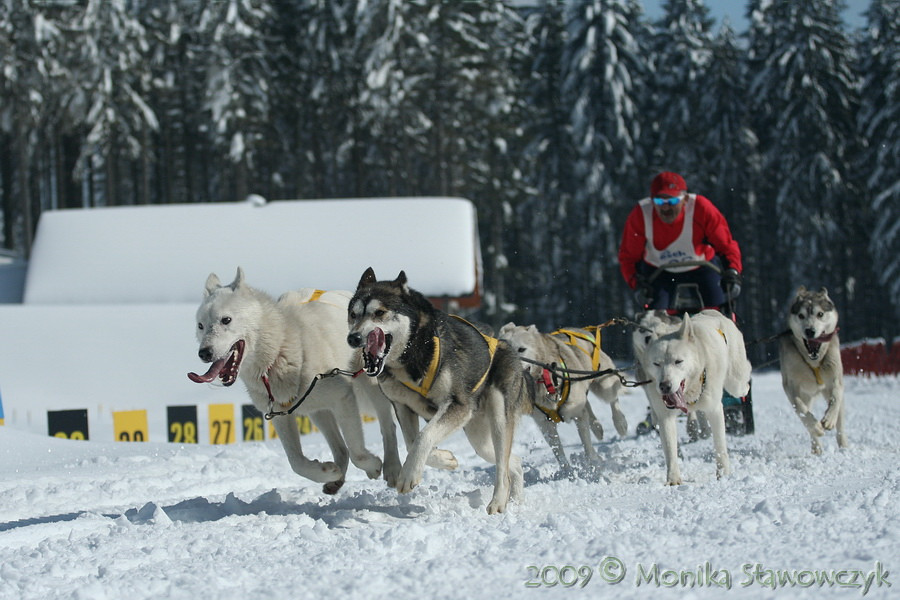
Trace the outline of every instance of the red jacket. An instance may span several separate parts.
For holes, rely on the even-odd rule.
[[[709,261],[717,254],[722,255],[726,263],[726,268],[734,268],[740,273],[742,269],[740,248],[733,238],[726,220],[719,210],[706,198],[700,195],[696,195],[693,230],[693,243],[698,255],[704,255]],[[632,289],[637,288],[636,266],[644,259],[647,241],[645,231],[644,220],[640,205],[636,204],[627,218],[618,255],[621,272],[625,280]],[[683,209],[673,224],[667,224],[661,221],[653,210],[653,243],[656,248],[662,250],[674,242],[682,231],[685,211]]]

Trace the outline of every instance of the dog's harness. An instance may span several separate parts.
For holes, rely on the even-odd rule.
[[[559,423],[563,421],[559,411],[568,400],[571,389],[571,380],[568,376],[568,372],[564,361],[560,358],[560,368],[553,373],[545,367],[542,371],[540,382],[545,388],[549,397],[556,397],[556,405],[552,408],[547,408],[535,402],[535,406],[544,413],[547,419],[555,423]],[[562,376],[562,384],[559,390],[554,382],[554,376],[558,371]]]
[[[434,349],[429,367],[420,384],[398,380],[408,388],[427,398],[430,392],[431,388],[440,366],[441,351],[440,336],[433,336]],[[474,325],[465,319],[457,315],[450,315],[451,317],[468,325],[476,330],[482,337],[488,346],[489,359],[487,367],[484,373],[480,379],[472,389],[472,393],[476,392],[484,383],[490,371],[499,340],[482,332]]]
[[[600,326],[590,326],[581,331],[563,328],[552,332],[550,336],[565,336],[569,339],[564,343],[586,354],[591,360],[591,371],[597,371],[600,360]],[[550,397],[557,396],[556,406],[552,409],[536,404],[551,422],[560,423],[563,419],[558,412],[568,400],[571,389],[571,380],[564,361],[560,358],[560,373],[562,380],[561,388],[557,389],[557,385],[553,381],[556,370],[552,373],[549,369],[543,368],[542,375],[540,380]],[[587,341],[591,346],[590,352],[578,344],[578,340]]]
[[[589,356],[591,360],[591,370],[595,371],[599,368],[600,358],[601,344],[600,325],[584,327],[584,331],[578,331],[570,329],[559,329],[549,335],[566,335],[569,339],[566,343],[566,345],[572,346]],[[580,339],[586,341],[591,345],[591,352],[585,349],[576,341]]]

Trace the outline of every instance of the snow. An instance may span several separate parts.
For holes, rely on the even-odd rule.
[[[0,599],[107,598],[390,598],[394,600],[432,598],[614,597],[619,598],[893,598],[900,547],[900,450],[894,433],[900,414],[898,378],[847,378],[849,449],[838,452],[833,434],[827,435],[824,456],[811,456],[807,435],[782,392],[778,372],[754,373],[755,435],[728,439],[735,474],[716,482],[710,440],[683,445],[685,485],[664,487],[664,462],[657,436],[615,437],[609,412],[600,401],[593,404],[609,438],[595,444],[604,461],[598,470],[587,469],[573,425],[560,426],[567,453],[581,466],[575,479],[558,478],[555,460],[531,419],[522,420],[513,449],[525,459],[526,499],[498,517],[484,512],[492,490],[493,468],[477,458],[460,433],[441,444],[456,453],[461,467],[453,473],[427,469],[422,486],[402,496],[351,466],[345,487],[335,496],[323,495],[319,485],[294,476],[277,441],[245,442],[226,446],[60,440],[7,425],[0,428]],[[632,430],[647,406],[642,392],[633,391],[622,401]],[[306,454],[324,458],[328,453],[320,433],[303,436]],[[238,387],[212,390],[226,402],[243,403],[246,393]],[[368,447],[381,454],[377,423],[365,424]],[[151,373],[136,365],[133,388],[121,391],[126,400]],[[184,379],[171,382],[171,391],[200,388]],[[549,587],[560,576],[574,586]]]
[[[455,453],[461,464],[455,473],[428,469],[421,487],[403,496],[351,466],[345,486],[333,497],[292,472],[278,440],[212,445],[206,407],[221,403],[236,408],[250,400],[240,384],[229,388],[192,384],[185,374],[202,366],[196,355],[194,314],[207,273],[215,270],[226,282],[241,263],[251,284],[274,294],[310,284],[327,290],[352,287],[366,265],[331,253],[326,261],[308,258],[355,240],[381,261],[373,265],[384,278],[405,267],[414,288],[474,277],[470,255],[458,272],[444,267],[440,252],[458,259],[463,242],[426,231],[438,255],[399,253],[383,227],[367,218],[341,228],[305,227],[296,239],[273,255],[240,241],[257,215],[267,215],[271,238],[283,238],[287,223],[297,227],[296,214],[279,213],[279,203],[243,206],[193,205],[169,214],[144,207],[44,214],[28,283],[30,304],[0,307],[0,393],[0,600],[105,599],[386,598],[390,599],[577,597],[656,598],[662,593],[681,598],[752,598],[889,597],[900,548],[900,449],[893,434],[900,415],[898,377],[847,379],[849,449],[839,452],[830,433],[823,456],[811,456],[807,432],[793,414],[775,372],[754,373],[756,435],[728,438],[734,475],[717,482],[710,440],[682,445],[684,486],[664,487],[664,459],[656,435],[615,437],[610,412],[600,401],[593,406],[609,437],[595,445],[604,463],[589,469],[573,425],[559,427],[566,451],[578,468],[573,480],[559,476],[555,460],[531,418],[522,419],[513,448],[525,464],[525,499],[501,515],[486,515],[495,469],[476,456],[460,432],[440,444]],[[87,409],[91,440],[71,441],[47,436],[47,410]],[[179,405],[197,405],[198,444],[167,443],[166,408]],[[114,442],[114,411],[146,410],[148,442]],[[469,208],[434,215],[442,204],[417,202],[392,224],[412,227],[422,219],[475,223]],[[632,432],[648,406],[642,392],[632,391],[622,402]],[[303,436],[305,455],[326,460],[331,456],[320,433]],[[377,422],[364,424],[368,449],[382,454]],[[832,583],[813,583],[815,577],[832,577]]]

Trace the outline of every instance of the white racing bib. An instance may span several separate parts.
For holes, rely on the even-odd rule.
[[[666,248],[658,251],[653,242],[653,220],[654,206],[651,198],[642,199],[639,203],[643,213],[646,241],[644,259],[647,263],[655,267],[664,267],[670,264],[688,261],[701,261],[706,260],[706,255],[697,255],[693,242],[694,213],[696,198],[694,194],[686,194],[684,206],[684,219],[681,233],[677,239]],[[699,268],[696,266],[667,268],[666,270],[672,272],[686,272]]]

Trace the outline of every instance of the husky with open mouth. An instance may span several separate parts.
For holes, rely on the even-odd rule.
[[[211,274],[206,281],[203,299],[196,313],[196,332],[199,343],[199,359],[211,365],[204,374],[189,373],[188,378],[197,383],[220,383],[229,387],[239,379],[244,383],[254,405],[263,413],[285,411],[303,396],[316,376],[336,369],[358,370],[359,356],[346,346],[346,311],[351,293],[346,291],[323,292],[309,288],[284,293],[277,301],[265,293],[246,284],[243,271],[239,266],[234,282],[221,286],[218,276]],[[382,470],[382,461],[367,450],[364,443],[361,417],[357,400],[364,396],[368,398],[379,419],[385,450],[384,471],[386,480],[393,486],[401,468],[390,401],[370,382],[341,375],[318,380],[307,398],[292,415],[273,416],[272,422],[292,468],[297,474],[322,484],[326,493],[335,494],[343,484],[350,459],[371,478],[377,478]],[[307,415],[324,435],[334,457],[333,463],[307,459],[303,454],[295,415]]]
[[[838,333],[838,313],[824,286],[817,292],[812,292],[801,286],[793,298],[787,320],[790,329],[779,337],[780,358],[783,388],[796,413],[810,434],[813,454],[821,454],[823,450],[819,438],[823,436],[826,430],[836,429],[838,447],[845,448],[848,444],[844,431],[845,413],[843,386],[843,370]],[[828,404],[822,420],[817,419],[811,412],[814,399],[822,396]]]
[[[361,278],[348,310],[349,329],[348,344],[362,353],[366,375],[377,379],[385,394],[396,403],[410,408],[428,422],[414,440],[400,474],[397,489],[404,494],[421,483],[425,464],[432,450],[449,435],[462,428],[479,457],[497,465],[493,496],[487,508],[489,514],[504,512],[509,500],[521,497],[524,485],[521,458],[510,453],[518,417],[531,412],[534,387],[527,382],[516,353],[505,343],[481,331],[472,324],[436,309],[426,297],[408,286],[404,271],[394,281],[379,281],[370,267]]]
[[[666,331],[668,324],[662,326],[665,332],[655,337],[651,334],[642,355],[637,356],[643,373],[652,381],[645,388],[657,423],[666,461],[668,485],[680,485],[682,481],[678,459],[676,420],[678,415],[702,411],[710,426],[715,452],[717,478],[730,474],[722,394],[723,390],[737,397],[747,395],[750,386],[751,366],[747,358],[743,336],[733,321],[716,311],[704,311],[694,317],[685,314],[678,329],[674,332]]]

